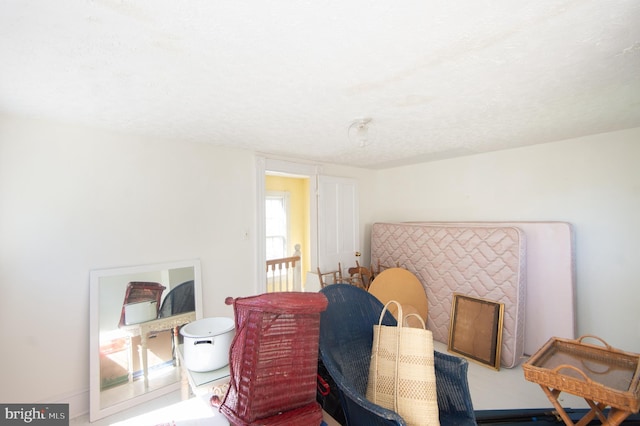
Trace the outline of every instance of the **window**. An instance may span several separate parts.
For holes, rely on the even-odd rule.
[[[266,260],[287,257],[289,219],[288,192],[277,192],[267,191],[265,199],[266,235]]]

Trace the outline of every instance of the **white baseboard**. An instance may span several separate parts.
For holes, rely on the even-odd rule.
[[[53,398],[49,398],[46,402],[53,403],[65,403],[69,404],[69,418],[72,419],[89,413],[89,389],[86,389],[55,396]]]

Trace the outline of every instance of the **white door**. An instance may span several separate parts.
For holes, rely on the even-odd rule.
[[[321,271],[332,271],[337,269],[340,262],[345,273],[348,267],[355,266],[355,253],[360,250],[359,233],[357,181],[353,179],[327,176],[318,176],[318,200],[317,204],[318,212],[318,265]]]

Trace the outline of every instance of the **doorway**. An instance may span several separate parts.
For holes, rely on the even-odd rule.
[[[302,233],[308,242],[308,248],[303,250],[303,258],[309,259],[303,264],[302,275],[302,284],[304,289],[308,277],[318,280],[315,272],[318,266],[323,270],[336,269],[340,261],[344,268],[355,265],[355,253],[360,251],[357,183],[355,179],[325,176],[321,176],[321,166],[311,165],[258,157],[256,162],[257,198],[256,240],[257,278],[256,293],[266,292],[267,277],[265,268],[266,258],[266,222],[267,176],[283,177],[283,182],[290,180],[301,180],[307,183],[308,203],[304,203],[305,217],[303,221],[305,229]],[[317,289],[314,284],[312,291]]]
[[[292,183],[291,179],[298,180],[297,182],[305,181],[307,185],[307,202],[300,201],[304,206],[306,217],[304,221],[306,229],[296,231],[307,240],[307,249],[302,245],[303,259],[307,259],[302,274],[302,284],[304,285],[307,270],[314,268],[317,263],[317,184],[318,166],[302,164],[279,160],[257,157],[256,164],[256,208],[257,212],[256,221],[256,245],[257,275],[256,294],[267,292],[266,284],[267,278],[265,263],[267,259],[266,248],[266,211],[267,187],[267,176],[282,177],[281,183],[285,184]]]
[[[310,177],[302,177],[289,175],[277,174],[267,171],[265,182],[265,208],[266,260],[295,256],[297,244],[301,251],[301,270],[306,271],[310,269],[310,202],[309,183]]]

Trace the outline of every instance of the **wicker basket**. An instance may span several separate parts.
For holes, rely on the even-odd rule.
[[[271,424],[295,424],[306,425],[319,424],[322,419],[321,407],[316,403],[317,369],[320,315],[327,307],[327,298],[319,293],[286,292],[265,294],[249,298],[228,299],[226,303],[233,303],[236,323],[236,335],[230,348],[230,385],[220,409],[233,425]]]
[[[628,353],[614,348],[595,336],[585,335],[576,340],[552,338],[527,361],[522,365],[526,380],[551,388],[605,404],[627,412],[638,413],[640,403],[640,354]],[[593,338],[598,340],[605,346],[583,343],[584,338]]]

